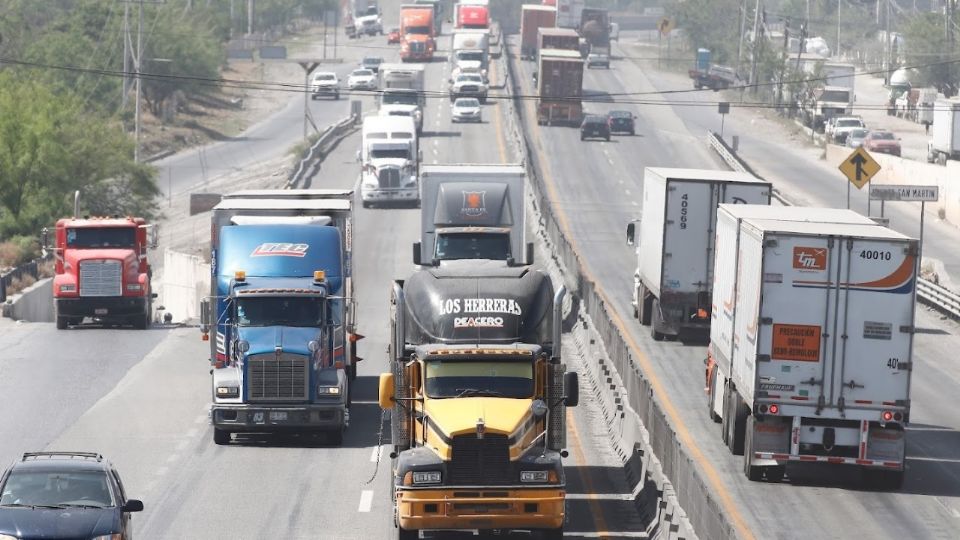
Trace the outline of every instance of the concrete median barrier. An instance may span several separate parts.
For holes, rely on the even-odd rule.
[[[54,312],[52,296],[52,278],[47,278],[37,282],[18,294],[9,299],[3,307],[3,315],[16,320],[30,322],[54,322]]]

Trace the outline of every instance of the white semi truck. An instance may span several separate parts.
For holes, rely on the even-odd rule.
[[[960,97],[936,99],[933,108],[932,138],[928,144],[928,150],[927,161],[931,163],[936,162],[945,166],[948,159],[960,160]]]
[[[398,116],[366,116],[363,121],[361,147],[356,156],[361,166],[359,183],[362,205],[366,208],[376,204],[408,204],[418,206],[420,201],[418,178],[419,154],[417,132],[413,118]]]
[[[446,260],[469,259],[483,259],[502,260],[515,264],[532,264],[532,244],[525,244],[524,202],[526,177],[523,165],[481,164],[457,164],[453,165],[422,165],[420,175],[422,199],[421,221],[421,241],[414,244],[414,265],[436,265]]]
[[[863,467],[871,484],[898,488],[904,475],[905,427],[909,423],[918,242],[852,212],[836,209],[760,207],[745,205],[721,205],[718,213],[716,275],[713,293],[714,311],[706,373],[708,414],[721,424],[722,439],[734,455],[744,454],[743,469],[749,480],[781,481],[790,462],[817,462]]]
[[[638,265],[634,275],[634,314],[644,326],[649,325],[654,339],[659,341],[668,336],[679,337],[705,338],[710,324],[710,306],[715,250],[715,228],[717,207],[719,203],[769,204],[772,190],[770,184],[749,174],[726,171],[668,168],[646,168],[644,176],[642,215],[639,234],[636,230],[637,221],[627,225],[627,243],[636,247]]]

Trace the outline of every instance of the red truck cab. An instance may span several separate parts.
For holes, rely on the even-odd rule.
[[[401,48],[400,55],[402,61],[431,61],[435,50],[434,13],[434,9],[430,7],[421,7],[402,7],[400,15],[401,23],[400,33],[401,37]]]
[[[55,272],[53,292],[57,329],[66,329],[69,324],[80,324],[86,316],[115,324],[130,324],[136,328],[146,329],[151,321],[153,292],[150,285],[151,271],[146,251],[156,245],[154,233],[148,241],[148,226],[143,218],[62,218],[55,225]],[[49,243],[44,229],[44,245]]]

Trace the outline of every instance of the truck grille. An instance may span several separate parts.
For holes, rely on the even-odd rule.
[[[420,42],[410,42],[409,45],[409,50],[414,53],[421,53],[425,52],[426,48],[424,43]]]
[[[378,171],[379,188],[400,188],[400,170],[396,168],[383,168]]]
[[[269,354],[253,355],[248,358],[248,396],[250,401],[304,401],[308,399],[309,363],[305,356],[287,353],[275,354]]]
[[[92,261],[81,261],[79,268],[79,295],[85,297],[114,297],[122,295],[122,266],[120,260],[94,260]]]
[[[517,483],[518,479],[514,478],[509,455],[509,443],[506,435],[497,435],[487,434],[480,440],[474,435],[453,437],[452,452],[452,459],[448,468],[449,483],[453,485],[507,485]]]
[[[460,89],[461,92],[477,92],[479,89],[479,87],[474,85],[462,85]]]

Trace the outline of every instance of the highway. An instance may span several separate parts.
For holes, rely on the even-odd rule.
[[[88,329],[57,332],[51,324],[0,324],[2,391],[19,400],[0,421],[0,461],[10,462],[26,449],[98,450],[116,464],[132,497],[143,498],[147,510],[133,517],[137,538],[204,539],[316,538],[340,540],[386,538],[393,534],[388,456],[380,451],[381,413],[376,401],[376,378],[386,367],[389,281],[413,272],[410,247],[420,227],[417,209],[363,209],[356,203],[354,263],[359,308],[360,356],[350,427],[340,448],[329,446],[323,438],[242,437],[229,446],[214,446],[207,416],[210,399],[208,349],[196,328],[158,329],[142,332],[124,329]],[[567,465],[570,497],[568,537],[640,538],[646,525],[636,513],[621,471],[622,464],[610,448],[598,404],[584,391],[580,406],[572,412]],[[486,105],[483,124],[450,124],[448,99],[436,97],[428,102],[423,144],[425,163],[472,162],[501,163],[520,161],[506,134],[499,104]],[[352,188],[357,180],[358,167],[353,156],[361,141],[355,132],[329,155],[311,187]],[[438,60],[427,67],[429,90],[446,91],[447,64]],[[567,361],[575,366],[583,361],[572,344],[565,345]],[[372,111],[372,100],[364,97],[364,110]]]
[[[704,109],[651,104],[642,106],[593,103],[584,105],[589,113],[625,108],[638,114],[637,136],[615,136],[611,142],[581,142],[576,129],[525,124],[529,139],[534,142],[537,163],[546,180],[548,195],[561,214],[560,219],[586,267],[586,277],[596,282],[605,298],[616,308],[616,323],[625,334],[656,394],[669,403],[671,423],[704,475],[721,509],[741,538],[955,538],[960,519],[960,452],[958,448],[960,416],[943,402],[960,381],[947,351],[960,346],[957,326],[922,308],[918,310],[918,326],[925,330],[916,336],[912,420],[908,441],[908,462],[905,486],[897,493],[867,491],[860,488],[859,475],[848,469],[789,469],[790,483],[783,485],[748,482],[742,471],[742,458],[732,456],[720,440],[720,428],[706,417],[703,387],[705,347],[674,342],[656,342],[631,317],[631,287],[637,256],[624,243],[625,223],[640,216],[643,166],[722,168],[704,145],[706,129],[719,129]],[[665,80],[622,59],[609,70],[588,70],[584,78],[584,93],[603,100],[605,95],[662,90]],[[775,184],[787,195],[817,203],[809,191],[841,188],[805,171],[787,175],[792,181]],[[768,141],[762,150],[768,163],[791,160],[788,145]],[[532,62],[522,62],[523,95],[532,95]],[[520,101],[532,117],[533,101]],[[664,100],[662,96],[650,95],[643,100]]]

